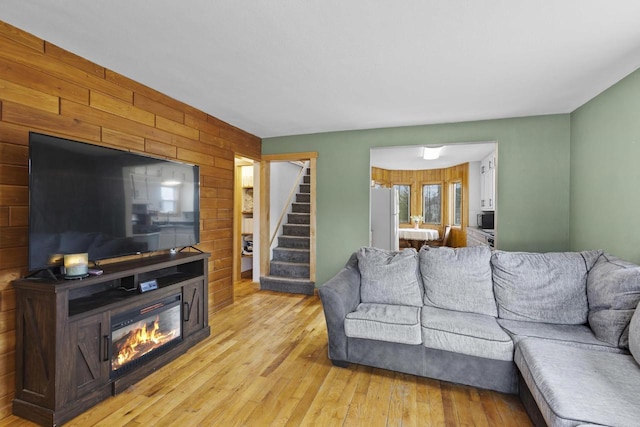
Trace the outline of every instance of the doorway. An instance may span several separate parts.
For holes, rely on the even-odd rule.
[[[438,145],[440,155],[433,157],[426,156],[424,146],[377,147],[370,150],[371,170],[371,187],[395,188],[406,192],[405,204],[400,207],[399,228],[412,228],[417,219],[420,229],[435,229],[441,237],[447,225],[451,226],[450,246],[459,247],[469,245],[468,232],[478,230],[485,234],[490,233],[491,246],[496,240],[497,216],[496,190],[497,176],[497,141],[477,141],[479,142],[447,143]],[[496,218],[495,225],[491,230],[482,230],[477,219],[488,214]]]
[[[263,155],[260,170],[260,182],[263,183],[260,194],[260,210],[263,214],[260,219],[259,264],[261,288],[285,292],[302,293],[313,293],[315,286],[316,248],[316,171],[317,153],[312,152],[272,155]],[[274,251],[281,253],[275,246],[287,239],[294,243],[292,249],[305,253],[304,258],[297,261],[296,268],[302,268],[299,279],[283,278],[280,269],[272,272]],[[296,179],[286,182],[278,179],[272,180],[272,171],[274,164],[283,162],[295,163],[299,170]],[[276,199],[284,201],[282,209],[272,213],[272,204]],[[297,220],[305,215],[306,221]],[[298,231],[304,235],[297,236]],[[294,234],[293,229],[297,230]]]
[[[257,234],[259,217],[258,191],[258,178],[255,172],[259,164],[252,159],[236,156],[234,164],[235,169],[234,182],[233,237],[233,268],[232,277],[233,283],[247,279],[255,281],[259,273],[258,256],[258,249],[254,242],[254,238]]]

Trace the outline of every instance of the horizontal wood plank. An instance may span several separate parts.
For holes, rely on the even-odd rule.
[[[2,21],[0,21],[0,34],[27,47],[39,52],[44,52],[44,41],[41,39]]]
[[[29,224],[29,220],[28,215],[29,211],[27,206],[10,206],[9,209],[9,226],[14,226],[18,227],[22,226],[26,226]]]
[[[7,206],[0,206],[0,227],[5,227],[9,226],[10,210],[11,209]]]
[[[185,123],[185,114],[181,111],[170,106],[161,103],[148,97],[136,92],[134,95],[134,100],[133,105],[141,109],[148,111],[158,116],[180,123]]]
[[[211,148],[206,145],[182,136],[175,134],[131,120],[122,116],[107,111],[96,109],[66,100],[61,99],[61,115],[84,121],[88,123],[99,125],[105,124],[107,127],[136,136],[142,137],[148,140],[152,140],[206,154],[210,154]]]
[[[177,158],[180,160],[191,163],[213,166],[214,164],[214,160],[213,156],[199,152],[181,148],[177,148]]]
[[[145,143],[144,138],[104,127],[102,127],[102,142],[124,149],[141,152],[145,152]]]
[[[26,246],[21,248],[0,248],[0,269],[9,269],[21,267],[25,266],[28,252]]]
[[[14,309],[9,311],[0,312],[0,333],[8,331],[11,331],[15,329],[15,318],[16,314]]]
[[[157,141],[146,139],[145,142],[145,151],[149,153],[157,155],[174,159],[177,157],[177,149],[175,146]]]
[[[51,75],[71,83],[77,84],[81,86],[90,86],[94,90],[98,90],[104,93],[123,100],[131,102],[133,96],[133,92],[120,86],[63,62],[57,61],[50,57],[38,52],[30,50],[25,50],[21,44],[0,35],[0,57],[37,69],[44,70]]]
[[[0,184],[15,185],[22,186],[26,186],[29,184],[28,173],[28,168],[25,166],[21,166],[8,164],[4,164],[0,163]]]
[[[0,185],[0,206],[27,206],[28,202],[28,187],[24,186],[4,185]]]
[[[183,124],[163,117],[159,115],[156,119],[156,127],[163,130],[173,133],[178,134],[190,139],[198,140],[199,136],[199,130],[197,129]]]
[[[133,93],[140,94],[148,98],[175,109],[181,112],[187,105],[156,90],[135,81],[127,77],[106,68],[105,79],[123,89],[124,89]]]
[[[3,102],[10,101],[34,108],[57,114],[59,111],[59,98],[56,96],[50,95],[6,80],[0,79],[0,92],[2,95]]]
[[[89,90],[78,85],[66,81],[36,69],[8,60],[4,58],[0,58],[0,75],[4,79],[47,94],[81,103],[88,104],[89,100]]]
[[[28,146],[24,145],[18,145],[10,143],[0,143],[0,162],[4,164],[11,165],[21,166],[28,167]]]
[[[0,269],[0,290],[9,289],[13,288],[12,281],[18,279],[22,276],[22,272],[20,268],[10,268],[6,269]]]
[[[99,141],[101,132],[100,127],[83,121],[77,118],[64,116],[47,112],[41,110],[10,102],[2,102],[2,120],[8,122],[31,127],[35,130],[45,132],[52,131],[68,135],[73,135],[77,138],[94,141]]]
[[[232,170],[234,169],[234,162],[229,159],[219,158],[221,157],[215,157],[214,160],[214,166],[217,168]]]
[[[2,104],[0,101],[0,144],[5,143],[9,143],[22,146],[27,147],[28,143],[28,134],[31,129],[27,127],[2,121],[1,120],[1,116]],[[4,156],[0,156],[0,161],[4,161]]]
[[[205,131],[210,134],[215,136],[219,136],[219,127],[205,118],[194,116],[190,114],[185,114],[184,123],[189,126],[199,130],[200,131]]]
[[[137,122],[150,126],[154,126],[155,120],[155,115],[151,113],[133,106],[132,104],[95,91],[90,92],[90,107],[100,110]]]
[[[86,72],[101,78],[105,78],[105,69],[92,62],[59,47],[54,44],[49,42],[45,42],[45,54],[79,69],[86,71]]]
[[[28,227],[9,227],[11,228],[4,229],[0,235],[0,248],[4,248],[25,247],[28,245]]]

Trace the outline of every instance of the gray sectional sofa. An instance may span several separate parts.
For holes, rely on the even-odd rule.
[[[599,251],[536,253],[493,251],[481,246],[455,249],[446,247],[432,248],[425,246],[418,252],[411,248],[396,252],[364,247],[352,255],[345,267],[319,289],[328,329],[329,357],[335,365],[347,367],[350,362],[510,393],[518,393],[535,424],[555,426],[597,425],[640,426],[640,310],[635,310],[640,301],[640,268]]]

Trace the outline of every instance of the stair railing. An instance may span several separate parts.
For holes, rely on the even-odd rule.
[[[308,168],[309,162],[305,161],[292,187],[286,202],[280,215],[278,220],[277,225],[274,229],[274,233],[270,236],[269,247],[272,247],[274,241],[277,236],[280,229],[285,216],[287,213],[292,203],[293,198],[297,192],[297,188],[301,183],[306,170]]]

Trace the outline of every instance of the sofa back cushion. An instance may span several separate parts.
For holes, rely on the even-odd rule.
[[[500,318],[516,320],[561,324],[583,324],[587,322],[588,310],[586,284],[588,273],[602,251],[567,252],[563,253],[535,253],[494,251],[491,260],[493,271],[494,290]]]
[[[630,322],[629,331],[629,348],[631,353],[638,364],[640,364],[640,303],[636,308],[634,313]]]
[[[357,255],[358,265],[361,275],[361,302],[366,303],[392,304],[399,305],[422,306],[422,292],[418,269],[417,252],[413,248],[400,251],[392,251],[369,247],[365,247],[358,250]]]
[[[497,316],[497,310],[493,290],[490,260],[492,251],[486,246],[480,246],[460,248],[441,247],[431,248],[423,246],[419,253],[420,272],[424,286],[424,304],[440,308],[493,316]]]
[[[597,338],[612,345],[628,349],[629,333],[629,323],[636,307],[640,301],[640,266],[624,261],[607,254],[603,254],[594,265],[587,278],[587,293],[589,305],[589,312],[588,316],[589,324]]]

